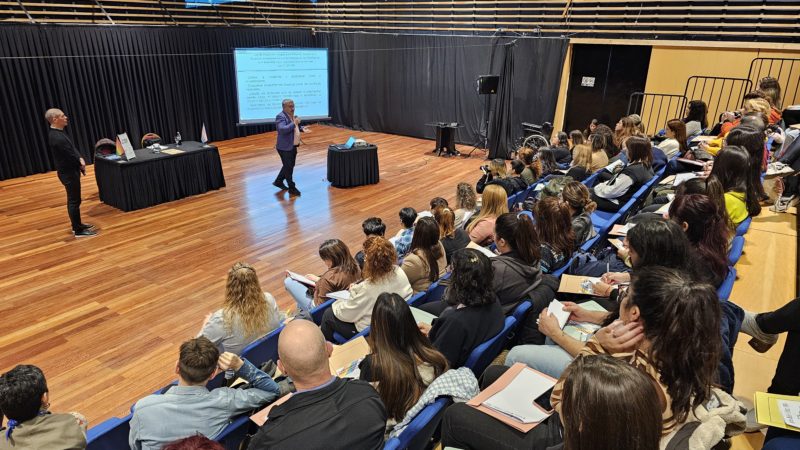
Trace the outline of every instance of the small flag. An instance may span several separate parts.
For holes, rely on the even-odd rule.
[[[119,138],[119,137],[116,138],[115,147],[115,151],[117,155],[121,156],[125,153],[124,148]]]
[[[201,133],[201,141],[204,145],[205,144],[208,142],[208,137],[205,125],[203,122]]]

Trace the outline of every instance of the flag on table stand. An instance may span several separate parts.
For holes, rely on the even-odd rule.
[[[203,122],[201,133],[201,141],[205,146],[208,142],[208,137],[205,125]]]
[[[122,156],[125,152],[122,144],[119,138],[120,137],[117,137],[115,143],[115,151],[117,155]]]

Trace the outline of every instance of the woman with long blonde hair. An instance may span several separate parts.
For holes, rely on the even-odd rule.
[[[614,143],[618,148],[622,148],[624,140],[632,136],[637,136],[641,135],[638,127],[634,119],[629,116],[625,116],[619,120],[615,127],[614,136]]]
[[[286,316],[278,310],[275,299],[270,293],[263,292],[255,269],[249,264],[242,262],[238,262],[229,270],[226,286],[225,300],[222,308],[210,314],[206,320],[199,335],[204,336],[217,346],[220,352],[230,352],[238,355],[249,344],[280,326]]]
[[[494,242],[493,236],[495,221],[500,215],[509,212],[508,207],[508,200],[506,191],[502,186],[496,185],[487,185],[483,193],[481,210],[472,222],[470,222],[466,229],[469,234],[471,241],[479,245],[486,246]]]

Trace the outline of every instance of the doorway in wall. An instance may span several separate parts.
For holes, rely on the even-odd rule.
[[[584,130],[591,120],[595,118],[613,129],[618,120],[627,113],[628,101],[631,93],[639,91],[644,92],[652,47],[646,46],[575,44],[572,49],[571,72],[565,111],[564,130],[568,132],[575,129]]]

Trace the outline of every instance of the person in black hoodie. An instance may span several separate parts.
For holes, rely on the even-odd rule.
[[[475,249],[466,248],[455,252],[452,259],[453,270],[450,284],[444,296],[447,307],[431,325],[418,323],[420,330],[429,337],[432,345],[446,357],[450,368],[458,368],[463,366],[473,349],[501,331],[504,325],[504,315],[492,285],[493,266],[488,257]]]
[[[278,346],[278,368],[292,379],[296,390],[288,400],[271,408],[268,419],[251,440],[247,450],[314,449],[383,449],[387,412],[377,392],[368,382],[349,378],[340,378],[330,372],[329,359],[332,347],[325,339],[319,328],[310,321],[294,320],[286,325],[280,336]]]
[[[52,108],[45,111],[45,118],[49,124],[48,143],[52,152],[59,179],[67,192],[67,210],[75,237],[85,237],[97,235],[94,225],[82,223],[80,215],[81,193],[80,176],[86,174],[86,164],[81,154],[64,131],[69,122],[68,118],[61,109]]]
[[[558,164],[569,164],[572,160],[573,156],[570,150],[569,143],[569,136],[564,132],[558,132],[551,140],[551,145],[550,149],[553,153]]]

